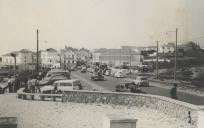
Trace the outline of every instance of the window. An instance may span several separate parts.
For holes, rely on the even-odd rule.
[[[147,80],[147,78],[141,78],[141,80]]]
[[[60,86],[66,86],[66,87],[70,86],[71,88],[72,84],[73,83],[60,83]]]

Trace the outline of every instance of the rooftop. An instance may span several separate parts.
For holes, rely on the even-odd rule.
[[[11,53],[13,53],[17,55],[20,53],[31,53],[36,54],[36,53],[27,49],[22,49],[18,51],[14,51],[3,55],[4,56],[11,56]]]

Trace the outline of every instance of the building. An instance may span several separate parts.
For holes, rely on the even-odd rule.
[[[14,61],[14,57],[11,56],[11,53],[15,54],[16,56],[16,62],[17,68],[22,69],[35,69],[36,61],[37,60],[36,57],[37,59],[36,53],[33,52],[26,49],[23,49],[19,51],[14,51],[14,52],[8,53],[2,56],[2,66],[14,66],[15,62]]]
[[[121,46],[121,49],[126,49],[126,50],[130,49],[139,53],[141,53],[141,51],[147,51],[152,50],[156,51],[157,49],[157,47],[155,46],[142,46],[144,47],[140,46],[142,47],[134,46]]]
[[[77,64],[77,56],[78,58],[77,54],[77,50],[73,48],[69,47],[66,46],[65,48],[60,51],[60,60],[61,66],[65,68],[68,67],[72,66]]]
[[[99,49],[94,52],[93,51],[93,55],[92,62],[95,63],[105,63],[109,65],[110,66],[119,66],[123,65],[130,66],[135,66],[141,64],[140,59],[141,61],[141,57],[139,53],[135,51],[131,50],[123,49]]]
[[[80,50],[79,49],[77,53],[78,59],[79,60],[86,62],[89,62],[92,56],[90,51],[88,49],[82,48]]]
[[[58,51],[52,48],[51,48],[44,50],[40,52],[40,57],[41,65],[42,67],[51,68],[56,68],[60,67],[60,57]]]
[[[174,53],[174,51],[175,43],[170,43],[166,44],[159,46],[158,51],[160,53]]]

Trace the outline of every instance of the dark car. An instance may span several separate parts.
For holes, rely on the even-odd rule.
[[[81,73],[86,73],[87,69],[86,68],[82,68],[81,71]]]
[[[56,75],[58,76],[55,76],[48,78],[43,79],[39,82],[40,86],[46,85],[50,85],[54,83],[55,81],[62,80],[67,80],[68,78],[64,76]]]
[[[92,77],[91,75],[91,80],[104,80],[104,75],[103,77],[102,73],[94,72],[96,73],[93,73]]]
[[[135,84],[133,83],[135,82],[122,82],[117,85],[116,86],[116,92],[124,92],[139,93],[145,93],[143,92],[142,92],[139,86]]]

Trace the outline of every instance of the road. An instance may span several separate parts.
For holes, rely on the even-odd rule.
[[[72,78],[75,78],[80,79],[82,84],[84,88],[84,90],[91,90],[108,91],[115,91],[115,86],[121,82],[126,80],[123,79],[119,79],[108,76],[105,76],[105,80],[103,81],[91,81],[90,78],[92,74],[90,73],[81,73],[78,71],[73,71],[71,75]],[[198,105],[204,105],[204,97],[191,94],[184,92],[182,92],[178,91],[178,96],[179,100],[193,104]],[[141,87],[142,91],[149,94],[158,95],[163,96],[170,97],[169,91],[170,93],[170,88],[164,88],[153,86],[152,87],[153,83],[150,83],[150,87]]]

